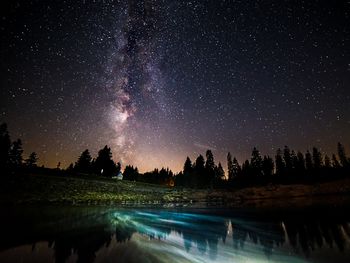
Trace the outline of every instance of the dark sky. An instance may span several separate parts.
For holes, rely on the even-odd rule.
[[[0,122],[7,121],[12,139],[20,137],[23,141],[26,154],[36,150],[42,164],[53,167],[60,161],[63,167],[74,161],[84,149],[89,148],[93,156],[106,144],[112,147],[115,160],[137,165],[142,172],[157,167],[167,166],[177,171],[181,169],[186,156],[194,158],[208,148],[212,149],[216,158],[226,164],[225,157],[229,151],[241,161],[249,157],[252,147],[257,146],[262,153],[273,155],[278,147],[289,145],[292,149],[304,151],[315,145],[325,153],[334,153],[338,140],[350,149],[350,1],[223,1],[218,0],[178,1],[171,0],[155,1],[78,1],[1,1],[1,67]]]

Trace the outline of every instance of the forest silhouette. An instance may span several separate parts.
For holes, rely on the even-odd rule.
[[[185,160],[183,170],[178,173],[174,173],[168,168],[155,169],[141,174],[136,166],[127,165],[122,172],[121,164],[114,161],[111,148],[106,145],[98,151],[97,157],[93,158],[88,149],[84,150],[75,163],[71,163],[66,169],[61,169],[59,162],[55,170],[38,166],[38,155],[34,152],[30,153],[27,159],[23,159],[23,150],[20,138],[12,142],[5,122],[0,127],[0,168],[5,174],[28,173],[39,173],[69,176],[94,175],[112,178],[123,172],[123,180],[127,180],[180,187],[197,188],[220,188],[243,187],[268,184],[272,183],[285,184],[310,183],[340,179],[346,177],[350,170],[350,160],[347,156],[344,146],[337,142],[337,154],[323,155],[319,149],[315,147],[305,152],[295,151],[286,146],[282,149],[277,149],[275,156],[262,155],[255,146],[252,151],[251,157],[240,164],[237,159],[229,151],[227,155],[227,166],[226,175],[221,163],[216,164],[212,150],[207,150],[205,156],[199,155],[193,162],[188,156]]]

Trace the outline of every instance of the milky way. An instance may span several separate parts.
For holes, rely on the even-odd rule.
[[[138,156],[134,154],[138,149],[139,141],[141,133],[146,133],[145,126],[150,123],[151,133],[157,133],[156,127],[160,126],[154,116],[162,117],[169,109],[169,105],[165,103],[164,92],[164,82],[159,64],[161,63],[161,50],[157,44],[160,28],[158,20],[161,15],[159,6],[151,1],[130,1],[127,6],[124,6],[121,10],[115,31],[115,42],[110,51],[110,59],[107,64],[107,75],[106,79],[107,87],[111,94],[112,101],[110,107],[107,112],[111,126],[114,132],[115,138],[112,138],[112,146],[119,154],[123,162],[133,162]]]
[[[349,4],[345,1],[221,1],[199,0],[191,1],[150,0],[146,1],[1,1],[1,84],[0,105],[1,121],[7,121],[12,138],[23,138],[25,155],[36,150],[42,164],[53,167],[60,161],[63,167],[74,161],[84,149],[89,148],[93,156],[106,144],[112,148],[115,161],[136,165],[143,171],[167,165],[176,171],[180,170],[187,155],[193,159],[208,148],[213,150],[216,160],[224,162],[228,150],[241,161],[249,157],[252,147],[256,146],[263,153],[273,155],[278,147],[287,145],[296,150],[304,151],[315,145],[325,153],[334,153],[338,140],[350,149],[350,31]]]

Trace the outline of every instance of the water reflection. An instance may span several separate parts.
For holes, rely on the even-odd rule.
[[[301,262],[305,261],[328,262],[346,262],[350,255],[349,250],[350,225],[348,220],[344,217],[324,218],[317,216],[291,216],[267,218],[261,215],[257,215],[248,217],[216,216],[200,213],[145,210],[85,209],[79,208],[65,210],[57,209],[53,212],[47,209],[16,211],[12,210],[7,212],[7,216],[0,219],[0,262],[17,262],[20,256],[23,262],[51,261],[58,262],[175,262],[217,262],[278,261]],[[24,252],[26,246],[31,248],[32,253]]]

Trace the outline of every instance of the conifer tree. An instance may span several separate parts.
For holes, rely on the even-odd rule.
[[[191,185],[194,180],[193,176],[194,176],[193,172],[193,168],[191,159],[188,156],[184,164],[183,171],[183,180],[184,186],[191,186]]]
[[[213,154],[211,150],[207,150],[206,155],[205,171],[205,175],[204,184],[208,186],[209,184],[212,188],[215,178],[215,165],[214,158]]]
[[[277,175],[281,175],[283,174],[285,169],[285,165],[282,157],[282,152],[280,148],[278,148],[276,152],[275,160],[276,168],[276,173]]]
[[[34,152],[33,151],[25,161],[26,166],[29,167],[36,167],[37,165],[38,158],[36,153]]]
[[[105,147],[98,152],[98,155],[95,161],[95,166],[96,172],[104,176],[110,177],[116,174],[117,170],[116,164],[114,162],[112,158],[112,153],[110,148],[106,145]]]
[[[78,159],[77,164],[76,162],[75,168],[77,172],[86,173],[90,173],[91,171],[92,166],[91,165],[92,158],[88,149],[87,149],[83,151]]]
[[[250,165],[252,170],[252,174],[256,176],[261,176],[262,174],[262,165],[263,163],[262,158],[259,151],[258,151],[256,147],[254,147],[252,152]]]
[[[306,171],[311,172],[313,168],[312,156],[311,155],[309,151],[307,150],[306,154],[305,155],[305,163]]]
[[[337,147],[338,155],[340,162],[340,163],[342,167],[347,167],[348,163],[348,161],[345,150],[344,146],[339,142],[338,141]]]
[[[6,169],[9,163],[9,154],[11,146],[11,142],[10,137],[8,132],[6,123],[2,123],[0,126],[0,169]]]
[[[228,175],[228,180],[231,181],[232,181],[234,177],[233,164],[232,156],[230,152],[229,151],[227,155],[227,159]]]
[[[315,147],[314,146],[312,152],[313,166],[315,170],[319,170],[323,165],[322,156],[321,152]]]
[[[22,164],[23,159],[22,157],[23,151],[22,147],[22,143],[20,139],[17,139],[17,140],[13,142],[11,148],[9,152],[9,161],[12,167],[20,167]]]

